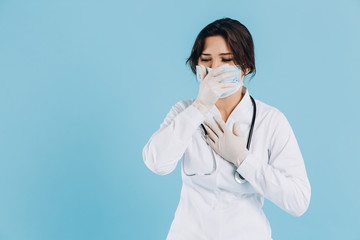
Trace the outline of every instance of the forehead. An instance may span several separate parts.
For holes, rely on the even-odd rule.
[[[203,53],[209,53],[214,55],[215,54],[226,53],[231,52],[231,51],[228,46],[225,39],[221,36],[212,36],[205,38]]]

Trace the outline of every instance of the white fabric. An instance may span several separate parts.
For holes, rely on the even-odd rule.
[[[233,240],[237,239],[264,240],[271,240],[271,230],[269,222],[262,209],[264,197],[271,201],[285,211],[294,216],[300,216],[307,210],[310,200],[311,190],[302,156],[297,141],[290,125],[284,114],[277,109],[256,99],[257,113],[251,145],[249,153],[237,170],[248,182],[241,184],[235,182],[234,177],[235,166],[215,154],[218,169],[210,176],[186,176],[182,171],[182,178],[183,182],[180,200],[167,239],[172,240],[211,240],[220,239]],[[153,134],[143,149],[143,158],[147,167],[155,173],[162,175],[168,174],[173,171],[181,158],[184,162],[184,166],[188,172],[206,172],[212,170],[212,156],[207,145],[202,137],[203,131],[200,125],[205,119],[213,120],[214,115],[222,116],[215,105],[205,117],[193,104],[194,99],[180,101],[174,105],[165,118],[158,131]],[[231,130],[234,122],[240,121],[242,135],[247,139],[252,117],[252,103],[247,89],[244,85],[243,90],[245,95],[227,119],[226,124]]]

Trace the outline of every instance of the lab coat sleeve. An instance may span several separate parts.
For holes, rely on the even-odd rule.
[[[160,175],[164,175],[168,174],[174,170],[178,162],[183,155],[187,147],[192,140],[192,136],[205,117],[197,108],[192,105],[185,107],[184,101],[180,101],[173,106],[165,118],[159,129],[152,135],[143,149],[143,158],[144,162],[149,169],[155,173]]]
[[[305,213],[308,208],[310,202],[311,190],[304,163],[298,144],[293,131],[288,121],[282,112],[279,111],[272,123],[274,126],[272,131],[270,131],[270,146],[268,150],[269,157],[268,162],[261,161],[255,153],[250,153],[237,170],[259,193],[293,216],[300,216]]]

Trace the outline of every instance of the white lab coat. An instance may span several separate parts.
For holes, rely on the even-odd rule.
[[[297,141],[290,125],[284,114],[277,109],[258,100],[255,100],[257,107],[256,119],[249,154],[242,164],[237,168],[214,152],[217,164],[217,171],[209,176],[186,176],[182,170],[182,187],[180,200],[167,239],[172,240],[205,240],[220,239],[233,240],[237,239],[254,240],[272,240],[270,224],[262,209],[265,197],[285,211],[294,216],[300,216],[307,210],[310,201],[311,189],[304,163]],[[146,165],[153,172],[160,175],[168,174],[173,171],[181,158],[187,173],[202,172],[210,172],[213,166],[212,156],[209,147],[204,140],[203,131],[200,125],[206,118],[212,120],[214,115],[222,116],[215,105],[206,116],[191,105],[194,99],[180,101],[174,105],[160,126],[160,129],[153,134],[143,149],[143,158]],[[248,90],[244,85],[243,90],[244,96],[227,119],[226,124],[231,130],[235,121],[240,121],[241,131],[246,142],[248,137],[252,116],[253,109]],[[248,181],[242,184],[235,182],[234,177],[235,169]]]

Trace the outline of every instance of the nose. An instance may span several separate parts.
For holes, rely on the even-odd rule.
[[[224,64],[220,61],[222,60],[217,58],[213,60],[211,65],[210,68],[216,68]]]

